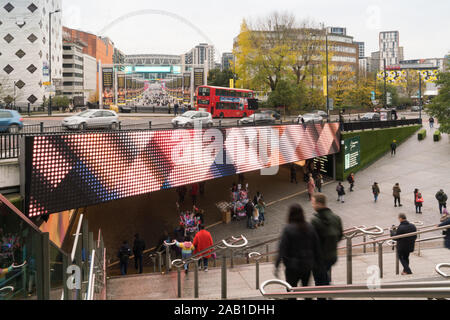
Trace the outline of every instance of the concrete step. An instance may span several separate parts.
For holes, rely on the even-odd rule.
[[[152,275],[119,277],[109,278],[107,291],[109,300],[172,300],[177,299],[177,272],[172,272],[167,275]],[[428,279],[441,279],[436,275],[435,268],[437,264],[450,261],[450,253],[448,249],[439,248],[423,250],[420,257],[415,253],[411,255],[410,262],[414,275],[403,276],[395,274],[395,253],[388,252],[383,255],[384,275],[381,281],[386,282],[417,281]],[[256,287],[256,274],[255,264],[237,266],[232,269],[228,269],[227,278],[227,299],[261,299],[262,297]],[[211,268],[209,272],[199,271],[199,299],[204,300],[221,300],[221,268]],[[370,266],[378,266],[378,254],[368,254],[353,257],[353,284],[366,284],[369,275],[367,271]],[[341,257],[332,270],[333,285],[347,284],[346,259]],[[187,300],[194,299],[194,275],[192,270],[186,277],[183,271],[181,280],[182,284],[182,299]],[[262,263],[260,267],[260,283],[275,278],[273,274],[274,268],[273,263]],[[280,272],[280,277],[284,280],[284,272]],[[279,291],[279,286],[272,289]],[[400,272],[403,270],[400,264]]]

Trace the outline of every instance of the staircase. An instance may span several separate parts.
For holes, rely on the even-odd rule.
[[[110,278],[107,282],[107,300],[177,300],[177,272],[172,272],[168,275],[159,275],[159,274]],[[450,258],[450,253],[448,249],[440,248],[422,250],[420,257],[415,253],[410,256],[410,263],[413,275],[403,276],[395,274],[395,252],[385,252],[383,258],[384,276],[381,282],[424,281],[438,281],[444,279],[435,272],[436,265],[440,263],[449,262]],[[232,269],[228,268],[227,273],[227,296],[229,300],[244,299],[263,299],[260,293],[256,288],[256,269],[254,264],[236,266]],[[220,300],[221,294],[221,268],[210,268],[208,273],[199,270],[199,296],[201,300]],[[378,266],[378,255],[369,253],[364,255],[353,255],[353,284],[365,284],[370,275],[366,272],[370,266]],[[333,285],[347,284],[347,273],[345,256],[341,256],[332,271]],[[183,271],[181,276],[183,300],[194,300],[194,275],[191,266],[191,272],[186,276]],[[273,274],[274,267],[273,263],[260,263],[260,283],[275,278]],[[280,276],[284,281],[284,275],[280,268]],[[311,277],[311,285],[314,282]],[[400,264],[400,273],[402,268]]]

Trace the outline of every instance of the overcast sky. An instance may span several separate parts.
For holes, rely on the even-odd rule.
[[[220,53],[231,51],[234,37],[238,35],[243,18],[250,20],[265,16],[274,11],[286,11],[294,14],[299,20],[308,19],[331,26],[347,27],[347,34],[353,36],[355,41],[364,41],[366,45],[366,57],[378,49],[378,36],[380,31],[398,30],[400,34],[400,45],[404,47],[405,59],[442,57],[450,51],[450,0],[444,0],[330,0],[205,0],[167,0],[163,1],[147,0],[63,0],[63,21],[66,26],[97,33],[115,20],[129,13],[147,10],[159,10],[181,17],[197,27],[202,32],[197,31],[173,16],[149,14],[123,19],[103,34],[112,39],[117,47],[127,54],[151,53],[182,54],[201,42],[206,41],[202,33],[211,40]]]

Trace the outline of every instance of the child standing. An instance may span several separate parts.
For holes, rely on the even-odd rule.
[[[421,192],[417,193],[416,202],[416,213],[421,214],[422,214],[422,208],[424,201],[424,200],[421,193],[419,193]]]
[[[185,260],[186,260],[193,256],[192,255],[195,249],[190,236],[186,236],[185,238],[185,242],[183,243],[176,241],[176,246],[180,248],[182,251],[182,259]],[[187,264],[184,265],[186,276],[188,273],[189,265]]]

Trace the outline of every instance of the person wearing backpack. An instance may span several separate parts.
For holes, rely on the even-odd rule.
[[[346,193],[345,194],[345,189],[341,182],[339,182],[337,187],[336,190],[338,194],[338,201],[337,199],[338,203],[340,200],[342,204],[343,203],[346,201],[344,201],[344,197]]]
[[[379,186],[377,182],[376,181],[372,187],[372,190],[374,197],[375,204],[378,200],[379,194],[381,193],[380,190]]]
[[[327,206],[327,199],[325,195],[319,193],[313,194],[312,202],[312,206],[316,213],[312,219],[311,223],[319,238],[321,262],[315,266],[314,275],[315,281],[317,286],[325,286],[330,285],[331,279],[331,269],[333,265],[335,265],[338,259],[337,252],[338,243],[343,239],[343,227],[341,218],[332,212]]]
[[[422,208],[424,201],[424,200],[421,193],[419,193],[421,192],[417,193],[416,200],[416,213],[421,214],[422,214]]]
[[[354,173],[352,173],[348,176],[347,181],[349,182],[350,186],[350,192],[351,192],[355,191],[353,190],[355,182],[355,178]]]
[[[444,207],[446,210],[447,206],[447,203],[448,197],[445,193],[443,189],[441,189],[441,190],[437,192],[436,196],[435,196],[437,200],[438,201],[440,214],[442,215],[443,211],[442,210]]]
[[[131,250],[129,246],[127,241],[124,241],[118,252],[118,257],[120,261],[120,268],[122,276],[128,275],[127,274],[127,270],[129,259],[131,255]]]
[[[183,243],[181,243],[177,241],[175,243],[176,246],[182,250],[182,259],[186,261],[187,260],[192,257],[193,252],[195,251],[195,247],[192,242],[192,240],[190,236],[186,236]],[[189,270],[189,264],[185,263],[184,267],[186,275],[188,274]]]

